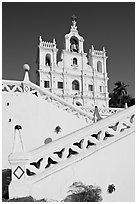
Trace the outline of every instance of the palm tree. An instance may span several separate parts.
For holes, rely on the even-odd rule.
[[[113,90],[113,95],[118,105],[121,106],[124,104],[122,103],[126,100],[123,101],[123,98],[124,100],[127,96],[128,94],[127,87],[130,85],[126,85],[122,82],[119,81],[115,83],[115,87],[116,86]]]
[[[128,107],[135,105],[135,98],[134,98],[130,95],[125,96],[123,98],[123,102],[126,103],[127,103]]]

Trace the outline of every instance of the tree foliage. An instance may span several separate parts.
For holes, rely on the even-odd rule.
[[[125,107],[125,103],[127,103],[128,107],[129,107],[135,104],[135,99],[131,97],[128,93],[127,88],[130,85],[126,85],[122,82],[119,81],[115,83],[115,86],[112,93],[109,94],[110,99],[109,104],[110,107],[119,108],[123,108]]]
[[[11,181],[11,169],[3,169],[2,172],[2,198],[4,199],[8,199],[9,198],[8,187]]]
[[[70,193],[64,200],[64,202],[100,202],[102,201],[101,192],[101,188],[98,186],[89,185],[85,185],[81,182],[74,182],[70,187],[69,193]]]
[[[3,199],[3,202],[47,202],[47,200],[43,199],[37,200],[32,197],[32,196],[29,196],[25,197],[15,198],[7,200]]]

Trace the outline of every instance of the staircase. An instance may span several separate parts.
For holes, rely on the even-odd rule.
[[[82,160],[114,143],[118,142],[126,137],[131,136],[134,132],[135,111],[135,107],[133,106],[131,107],[104,119],[98,122],[81,129],[63,137],[45,146],[42,146],[34,150],[27,153],[23,152],[19,154],[14,153],[9,156],[9,161],[12,167],[12,181],[10,187],[10,197],[30,195],[30,189],[32,190],[34,186],[41,185],[42,182],[48,180],[50,176],[57,174],[58,171],[62,171],[63,174],[63,169],[67,168]],[[23,186],[25,186],[25,190],[22,191]]]
[[[97,122],[95,122],[94,114],[93,110],[82,109],[70,104],[57,96],[43,89],[29,81],[28,71],[25,74],[24,81],[11,81],[3,80],[3,94],[17,95],[24,94],[29,94],[53,104],[60,109],[86,121],[88,125],[57,139],[52,142],[27,152],[22,147],[20,152],[13,151],[9,156],[9,160],[12,170],[12,180],[9,187],[9,194],[10,198],[17,197],[32,196],[37,199],[44,198],[49,198],[58,200],[62,200],[66,194],[65,188],[66,190],[73,181],[84,181],[94,185],[93,181],[98,182],[103,178],[103,182],[99,184],[106,188],[106,182],[122,181],[129,176],[130,172],[133,176],[133,172],[127,171],[130,164],[132,171],[131,157],[129,160],[128,158],[132,152],[133,146],[130,142],[134,140],[135,124],[135,106],[125,109],[119,111],[114,109],[105,111],[105,118],[103,118]],[[121,175],[120,173],[120,179],[115,178],[115,175],[119,174],[119,167],[121,163],[124,169]],[[126,189],[130,189],[130,179],[127,184],[124,185],[125,188],[122,200],[125,196]],[[17,139],[22,146],[22,138],[21,137],[15,137],[15,143]],[[103,116],[104,110],[99,110],[102,114]],[[127,161],[123,159],[126,154]],[[98,160],[102,162],[99,167]],[[110,199],[107,195],[106,202]],[[112,161],[111,159],[107,156],[112,156]],[[128,198],[132,197],[130,194]],[[120,159],[120,158],[122,158],[122,163]],[[118,187],[124,183],[118,185]],[[119,193],[116,198],[119,197]],[[113,174],[113,169],[115,170]],[[109,169],[111,173],[110,175]]]
[[[46,101],[53,104],[59,108],[65,111],[70,113],[79,118],[83,118],[88,124],[91,124],[95,122],[95,114],[94,116],[95,111],[94,109],[82,107],[79,107],[75,105],[73,105],[67,102],[61,98],[50,92],[45,89],[39,87],[28,80],[26,81],[19,81],[3,80],[2,83],[2,92],[4,93],[15,94],[17,95],[21,93],[28,93],[34,95],[39,98],[41,98]],[[102,109],[104,108],[99,108],[99,113],[102,118],[104,118],[123,110],[122,108],[108,108]]]
[[[22,93],[27,93],[35,95],[35,96],[43,99],[46,101],[55,105],[59,108],[74,115],[79,118],[83,118],[87,123],[93,123],[93,117],[91,114],[87,113],[83,110],[82,110],[78,107],[67,102],[61,98],[42,88],[41,88],[38,86],[29,81],[15,81],[3,80],[2,83],[2,92],[4,93],[17,94],[15,95]]]

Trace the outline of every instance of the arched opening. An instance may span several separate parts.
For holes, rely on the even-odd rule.
[[[73,52],[78,52],[79,48],[79,43],[78,39],[74,36],[72,38],[71,36],[70,43],[70,50]]]
[[[51,56],[48,52],[48,54],[46,54],[45,61],[45,65],[50,66],[51,66]]]
[[[73,65],[77,65],[77,58],[73,58]]]
[[[97,64],[97,70],[98,72],[102,72],[102,65],[101,61],[98,61]]]
[[[72,83],[72,90],[79,90],[79,82],[76,80],[75,79]]]

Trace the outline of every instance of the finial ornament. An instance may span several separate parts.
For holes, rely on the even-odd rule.
[[[104,46],[103,49],[104,53],[106,51]]]
[[[28,64],[24,64],[23,67],[23,68],[25,71],[29,71],[30,70],[30,66]]]
[[[72,24],[71,29],[76,31],[77,30],[76,21],[76,16],[73,14],[71,18],[72,18]]]
[[[73,13],[72,18],[72,22],[75,21],[76,23],[76,17]]]
[[[56,48],[56,41],[54,37],[53,40],[53,47]]]
[[[55,38],[53,38],[53,44],[56,44]]]
[[[24,81],[27,81],[25,82],[29,81],[29,74],[30,66],[28,64],[24,64],[23,67],[23,68],[25,72]]]
[[[40,35],[39,40],[41,43],[42,41],[42,37]]]
[[[72,22],[74,27],[76,27],[76,17],[73,13],[72,18]]]
[[[92,44],[92,52],[94,50],[94,46]]]

